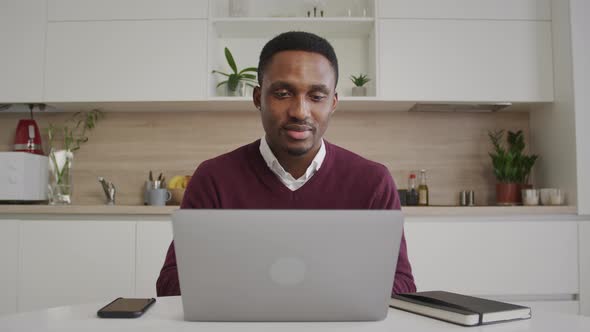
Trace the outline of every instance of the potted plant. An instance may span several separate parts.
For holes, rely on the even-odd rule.
[[[359,74],[358,76],[352,75],[350,77],[351,80],[355,86],[352,89],[352,95],[355,96],[366,96],[367,94],[366,88],[364,85],[370,81],[370,79],[367,75],[363,74]]]
[[[504,129],[499,131],[489,132],[488,135],[494,148],[493,152],[489,154],[492,160],[492,164],[495,176],[498,182],[496,185],[496,196],[498,205],[516,205],[522,202],[521,189],[529,187],[528,181],[532,168],[538,157],[537,155],[528,155],[524,154],[525,145],[523,132],[520,130],[516,132],[508,131],[507,140],[507,148],[502,143],[504,135]]]
[[[226,73],[215,70],[212,71],[212,73],[216,73],[227,77],[227,79],[217,84],[217,88],[222,85],[227,85],[227,96],[244,96],[246,86],[254,87],[257,83],[255,74],[251,74],[251,72],[257,73],[257,67],[249,67],[238,71],[237,66],[230,50],[226,46],[224,51],[227,62],[233,73]]]
[[[87,132],[95,127],[98,120],[105,115],[99,110],[94,110],[87,112],[77,112],[60,127],[50,123],[47,131],[50,151],[49,154],[49,180],[48,189],[49,203],[53,205],[67,205],[71,204],[72,187],[72,176],[71,172],[73,160],[73,152],[79,149],[81,144],[88,141]],[[62,140],[61,144],[57,142],[59,135]]]

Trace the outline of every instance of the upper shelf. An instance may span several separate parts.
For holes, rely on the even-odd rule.
[[[109,102],[48,102],[48,112],[71,112],[98,109],[108,112],[155,112],[178,111],[256,111],[253,104],[251,97],[209,97],[208,99],[185,101],[131,101]],[[417,101],[386,100],[378,97],[360,97],[344,96],[339,99],[337,110],[342,111],[362,112],[369,111],[400,112],[408,112]],[[530,112],[539,107],[544,103],[514,103],[513,105],[499,112]],[[16,104],[6,110],[0,111],[0,113],[28,113],[30,109],[24,104]]]
[[[334,37],[366,37],[373,33],[375,19],[371,17],[341,17],[313,18],[297,17],[289,18],[281,17],[273,18],[241,17],[239,18],[217,18],[211,20],[216,36],[223,38],[268,38],[285,31],[306,31],[315,33],[320,35]]]
[[[175,111],[256,111],[251,97],[210,97],[206,100],[186,101],[152,101],[130,102],[78,102],[56,103],[48,103],[55,111],[77,111],[94,109],[98,108],[107,111],[133,112],[138,111],[144,112]],[[375,97],[352,97],[347,96],[339,98],[338,111],[407,111],[416,103],[408,101],[392,101],[382,100]],[[15,111],[29,112],[27,107],[13,107]]]

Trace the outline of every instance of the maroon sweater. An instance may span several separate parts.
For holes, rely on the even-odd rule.
[[[204,162],[197,168],[187,188],[181,207],[185,209],[197,208],[254,209],[400,209],[399,197],[393,179],[385,166],[365,159],[351,152],[325,141],[326,156],[319,170],[298,190],[292,191],[284,185],[268,167],[259,151],[260,139],[236,150]],[[172,241],[157,282],[157,296],[180,295],[180,290],[174,244]],[[392,293],[415,292],[416,290],[407,253],[405,238],[402,234],[402,237]]]

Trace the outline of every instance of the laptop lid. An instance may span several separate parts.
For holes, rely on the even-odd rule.
[[[172,218],[175,245],[185,320],[198,321],[361,321],[380,320],[386,317],[394,278],[403,226],[403,217],[400,211],[379,210],[226,210],[185,209],[176,211]]]

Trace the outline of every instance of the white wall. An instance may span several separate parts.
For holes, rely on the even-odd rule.
[[[590,176],[588,172],[590,168],[590,132],[588,128],[590,121],[590,24],[588,20],[590,14],[590,0],[570,0],[573,77],[574,102],[575,114],[577,145],[576,144],[577,156],[578,202],[578,213],[582,215],[590,215]],[[580,224],[579,234],[580,238],[579,254],[580,258],[580,313],[590,316],[590,222]]]
[[[577,155],[578,201],[578,212],[582,215],[590,215],[590,176],[588,172],[590,169],[590,131],[587,129],[590,124],[590,22],[587,17],[590,17],[590,1],[586,0],[570,0],[571,18],[571,30],[573,73],[574,107],[576,111],[576,119]]]
[[[566,193],[567,204],[577,205],[576,164],[576,126],[572,72],[572,61],[570,31],[570,19],[568,1],[558,0],[552,0],[552,9],[553,68],[554,72],[554,103],[533,110],[530,114],[531,150],[540,156],[535,167],[535,176],[534,183],[539,187],[553,187],[562,188]]]
[[[586,0],[552,0],[552,21],[554,84],[554,103],[531,113],[530,123],[531,129],[531,144],[533,151],[542,156],[536,167],[535,182],[539,187],[560,187],[566,191],[567,203],[577,205],[579,215],[590,215],[590,152],[590,132],[587,127],[590,123],[590,48],[589,41],[590,23],[587,19],[590,15],[590,2]],[[588,222],[579,225],[579,251],[580,313],[590,316],[590,264],[587,260],[590,256],[590,228]]]

